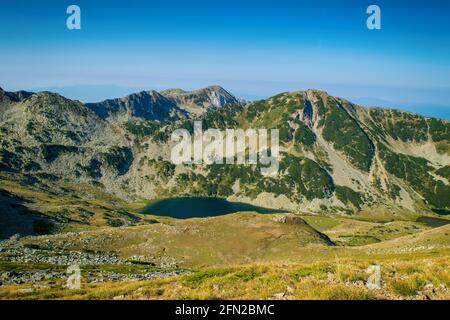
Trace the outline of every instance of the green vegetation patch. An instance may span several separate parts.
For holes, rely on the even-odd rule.
[[[227,268],[220,268],[216,269],[210,269],[202,271],[195,272],[194,274],[186,276],[183,281],[183,285],[185,285],[191,287],[195,287],[200,285],[209,279],[217,277],[222,277],[233,272],[233,269]]]
[[[294,190],[297,194],[305,196],[309,200],[316,198],[325,198],[330,196],[334,190],[334,184],[332,179],[328,172],[317,163],[311,159],[284,154],[284,157],[280,164],[280,170],[283,175],[281,181],[292,190]]]
[[[124,175],[129,169],[133,161],[133,153],[131,149],[127,147],[113,147],[107,152],[102,154],[102,163],[107,166],[116,170],[119,175]]]
[[[294,139],[294,130],[289,123],[292,119],[292,116],[295,112],[304,108],[304,99],[302,93],[297,92],[295,93],[283,93],[266,100],[257,101],[251,104],[244,110],[243,119],[251,126],[256,128],[279,129],[279,137],[281,142],[288,143]]]
[[[370,235],[341,235],[336,242],[347,246],[359,246],[376,243],[380,242],[380,239]]]
[[[42,148],[42,154],[44,158],[47,162],[52,162],[56,160],[57,158],[63,154],[76,153],[80,151],[78,147],[74,146],[60,145],[43,145]]]
[[[429,131],[433,140],[433,141],[437,142],[444,141],[450,141],[450,122],[438,119],[433,118],[429,118],[431,119],[428,119]]]
[[[171,162],[160,159],[156,160],[154,159],[150,159],[149,161],[148,159],[148,164],[154,168],[156,173],[158,177],[166,178],[170,178],[174,175],[176,166],[172,163]]]
[[[349,204],[350,203],[356,208],[360,209],[364,203],[363,199],[363,195],[361,193],[357,192],[350,188],[345,186],[336,186],[336,195],[339,200],[345,204]]]
[[[297,125],[298,123],[298,128],[296,129],[294,134],[295,142],[296,142],[308,147],[312,146],[316,141],[316,136],[312,130],[305,124],[301,121],[297,119],[296,120]]]
[[[369,171],[374,153],[374,148],[373,144],[361,127],[358,124],[334,98],[329,97],[327,103],[327,107],[323,106],[319,108],[322,118],[320,124],[323,128],[322,134],[325,140],[332,143],[335,149],[344,153],[349,159],[351,163],[359,169],[367,172]]]
[[[443,167],[435,171],[436,174],[445,178],[450,179],[450,166],[446,166],[444,167]]]
[[[163,126],[160,122],[154,121],[131,121],[124,124],[126,130],[134,135],[139,138],[147,137],[147,136],[151,137],[155,141],[164,141],[165,137],[164,132],[161,131]]]
[[[392,291],[402,296],[407,297],[412,297],[417,295],[419,290],[421,290],[427,283],[426,279],[418,275],[413,275],[413,276],[401,279],[394,279],[390,284]]]
[[[390,173],[408,182],[417,192],[423,196],[432,207],[437,208],[446,208],[450,207],[450,187],[440,180],[437,180],[429,173],[434,171],[426,159],[407,155],[394,152],[383,144],[379,144],[378,148],[380,152],[380,156],[384,163],[386,170]]]
[[[405,142],[425,142],[428,138],[428,127],[426,119],[424,117],[414,114],[397,110],[375,109],[371,109],[370,113],[376,125],[380,127],[389,135],[393,138]],[[439,133],[433,129],[434,133]],[[436,126],[437,131],[439,130]]]
[[[318,265],[316,266],[311,266],[302,268],[294,271],[289,274],[290,277],[296,280],[306,277],[315,277],[319,279],[326,279],[329,272],[330,273],[335,273],[336,271],[336,267],[331,265]]]
[[[305,198],[309,199],[330,197],[334,190],[334,184],[331,177],[326,170],[313,160],[303,157],[297,157],[284,153],[280,163],[279,174],[278,178],[266,177],[261,174],[261,165],[238,165],[230,166],[215,164],[206,166],[207,175],[193,172],[183,173],[177,176],[177,187],[182,194],[225,197],[234,194],[232,187],[238,181],[240,188],[239,194],[255,198],[259,194],[263,192],[272,193],[276,195],[284,195],[295,201],[300,201]]]

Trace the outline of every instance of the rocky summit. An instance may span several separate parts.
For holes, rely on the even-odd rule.
[[[181,89],[170,89],[162,91],[161,92],[164,96],[173,101],[178,105],[191,113],[198,114],[202,114],[209,110],[221,108],[226,105],[234,104],[235,105],[242,102],[220,86],[211,86],[200,90],[190,91],[185,91]]]

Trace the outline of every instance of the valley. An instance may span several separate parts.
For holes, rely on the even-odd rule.
[[[450,124],[448,120],[428,118],[396,110],[361,107],[318,90],[283,93],[265,100],[247,102],[235,97],[221,87],[213,86],[190,92],[182,90],[145,91],[121,98],[86,104],[48,92],[37,93],[0,91],[0,299],[213,299],[445,299],[450,297],[449,248],[450,216],[443,214],[449,211]],[[171,133],[178,128],[193,132],[194,121],[201,121],[204,129],[249,128],[279,129],[280,143],[279,174],[275,177],[261,175],[261,165],[175,164],[170,161]],[[380,291],[366,288],[368,266],[381,265],[383,283]],[[68,265],[80,265],[82,289],[70,290],[65,287]]]

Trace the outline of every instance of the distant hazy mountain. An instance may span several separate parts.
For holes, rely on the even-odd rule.
[[[142,91],[146,88],[138,87],[132,87],[112,85],[73,85],[71,86],[56,86],[42,87],[30,88],[30,91],[35,92],[40,92],[47,91],[57,93],[67,98],[81,101],[85,103],[102,101],[108,99],[110,99],[127,96],[127,95],[138,92]]]
[[[450,122],[395,110],[361,107],[321,91],[313,90],[280,94],[271,98],[244,105],[224,89],[216,86],[190,92],[177,89],[160,92],[145,91],[122,98],[87,105],[50,93],[12,93],[0,91],[0,100],[7,108],[0,108],[0,177],[4,180],[13,180],[36,189],[59,194],[68,183],[87,186],[128,201],[185,195],[201,195],[221,197],[268,207],[323,214],[345,214],[386,215],[406,217],[434,209],[448,210],[450,206]],[[280,129],[281,157],[279,177],[263,177],[256,166],[215,165],[209,166],[175,166],[169,161],[171,148],[170,135],[175,128],[192,128],[192,117],[203,119],[204,128],[255,128]]]

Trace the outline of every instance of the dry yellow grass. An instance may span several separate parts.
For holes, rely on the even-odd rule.
[[[52,284],[28,285],[13,285],[0,287],[0,299],[347,299],[450,299],[450,252],[440,252],[440,258],[434,258],[429,254],[382,257],[377,261],[365,259],[355,260],[342,259],[312,264],[258,264],[220,268],[210,268],[200,269],[190,274],[170,278],[144,281],[91,284],[83,283],[81,290],[70,290],[65,288],[62,280]],[[373,262],[381,265],[382,287],[378,290],[371,290],[366,287],[366,282],[369,275],[366,270]]]

